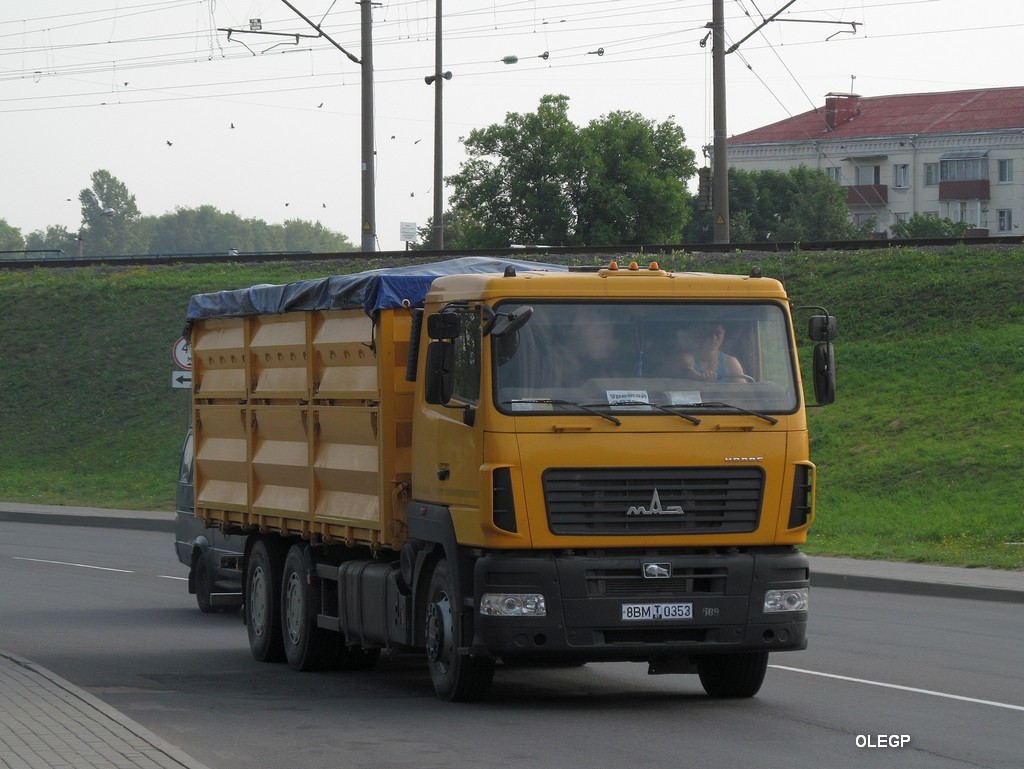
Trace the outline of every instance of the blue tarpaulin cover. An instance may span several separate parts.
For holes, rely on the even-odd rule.
[[[421,306],[431,285],[436,278],[447,275],[503,272],[509,265],[521,270],[567,271],[565,266],[536,262],[488,257],[463,257],[432,263],[374,270],[299,281],[281,285],[257,285],[248,288],[193,295],[189,304],[185,329],[187,335],[196,320],[275,314],[296,311],[337,310],[362,308],[371,318],[381,309],[401,307],[407,301],[412,307]]]

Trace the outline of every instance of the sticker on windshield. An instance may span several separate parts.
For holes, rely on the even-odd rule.
[[[686,405],[703,403],[700,391],[671,391],[667,393],[670,405]]]
[[[643,390],[607,390],[606,393],[607,400],[610,405],[643,405],[650,403],[647,391]]]

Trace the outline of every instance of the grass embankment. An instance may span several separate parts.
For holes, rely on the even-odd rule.
[[[837,404],[811,413],[812,455],[819,467],[818,514],[807,548],[812,553],[1024,569],[1024,532],[1024,475],[1021,471],[1024,416],[1024,295],[1019,282],[1024,250],[962,247],[942,252],[899,251],[778,254],[684,255],[662,262],[666,268],[745,273],[756,262],[767,276],[784,279],[796,304],[821,304],[839,318]],[[0,273],[0,393],[0,500],[146,509],[171,509],[179,445],[187,417],[187,390],[171,390],[171,346],[181,331],[188,298],[194,293],[379,266],[346,262],[339,264],[214,265],[136,269],[93,268]]]

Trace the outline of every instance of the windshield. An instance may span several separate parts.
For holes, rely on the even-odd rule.
[[[495,368],[495,397],[499,409],[507,413],[540,414],[554,411],[663,414],[740,410],[789,413],[798,407],[788,317],[781,305],[774,303],[654,302],[558,303],[530,302],[534,315],[516,332],[491,338]],[[507,301],[495,309],[506,313],[524,305]]]

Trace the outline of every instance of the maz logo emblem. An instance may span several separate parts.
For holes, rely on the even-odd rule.
[[[626,517],[639,516],[646,516],[653,515],[655,516],[668,515],[680,516],[686,514],[682,507],[678,505],[662,506],[657,488],[655,487],[649,508],[641,506],[630,506],[626,512]]]

